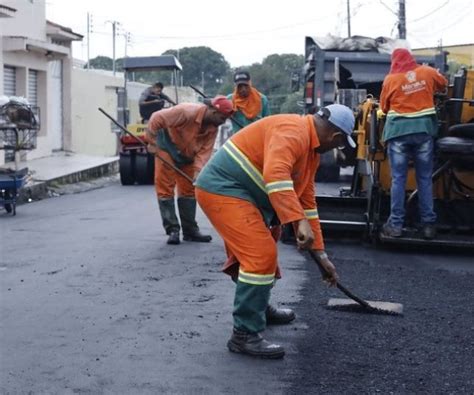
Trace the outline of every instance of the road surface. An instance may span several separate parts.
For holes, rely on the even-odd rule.
[[[214,239],[211,244],[183,243],[178,246],[166,246],[152,186],[122,187],[115,182],[101,189],[53,198],[19,207],[16,218],[0,212],[1,240],[0,281],[0,394],[65,394],[214,394],[473,393],[474,317],[474,260],[467,255],[429,254],[419,251],[376,250],[360,243],[329,240],[327,249],[347,286],[366,298],[404,303],[405,317],[386,317],[329,311],[324,307],[329,297],[339,297],[337,290],[328,290],[321,283],[315,266],[292,246],[280,245],[280,259],[284,276],[274,289],[272,301],[295,309],[298,318],[292,325],[268,328],[264,336],[285,346],[287,354],[283,360],[257,360],[228,352],[226,346],[232,327],[233,282],[219,271],[224,258],[223,244],[202,215],[198,217],[203,231],[213,233]]]

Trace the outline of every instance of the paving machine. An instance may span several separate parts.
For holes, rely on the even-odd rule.
[[[369,96],[360,105],[357,111],[355,131],[357,146],[354,156],[348,157],[349,165],[355,166],[350,186],[341,189],[338,196],[317,196],[318,207],[323,228],[326,232],[336,230],[358,234],[373,242],[424,245],[433,245],[474,249],[474,70],[461,70],[454,78],[446,94],[435,97],[439,123],[439,134],[435,144],[435,164],[433,173],[435,208],[438,218],[438,236],[432,240],[423,239],[418,229],[417,196],[414,168],[410,166],[406,187],[406,222],[403,236],[399,238],[383,236],[380,231],[390,213],[390,196],[391,174],[386,148],[381,141],[384,123],[384,118],[377,116],[378,102],[374,96]]]
[[[379,98],[383,79],[390,69],[391,60],[390,53],[394,46],[401,43],[393,43],[391,39],[381,37],[373,39],[368,37],[354,36],[348,38],[330,37],[314,37],[306,36],[305,41],[305,62],[302,73],[304,78],[304,97],[305,113],[314,113],[321,107],[336,102],[347,105],[355,110],[368,93]],[[336,150],[321,155],[321,162],[317,177],[317,181],[339,181],[340,167],[346,163]],[[421,64],[426,63],[441,70],[444,65],[445,55],[441,54],[434,56],[416,56],[417,62]]]
[[[161,55],[163,56],[143,57],[129,57],[124,59],[124,65],[125,81],[122,98],[121,112],[119,110],[119,119],[133,135],[143,140],[145,136],[146,128],[146,124],[141,121],[134,123],[129,123],[129,111],[127,107],[127,82],[131,80],[132,73],[145,71],[147,72],[167,70],[173,72],[173,77],[175,92],[175,101],[168,100],[173,104],[178,101],[177,79],[177,71],[182,70],[182,66],[177,58],[171,55]],[[141,144],[133,137],[119,130],[119,138],[120,144],[119,155],[119,166],[120,178],[122,185],[147,184],[153,184],[154,180],[154,156],[148,153],[142,144]]]

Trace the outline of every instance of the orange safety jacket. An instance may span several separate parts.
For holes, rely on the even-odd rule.
[[[386,76],[384,80],[380,100],[380,105],[383,112],[389,117],[395,116],[410,117],[417,117],[432,114],[436,114],[434,106],[433,94],[437,91],[443,91],[447,85],[447,80],[438,71],[431,67],[422,65],[417,67],[413,70],[402,73],[392,73]]]
[[[203,120],[207,106],[202,104],[182,103],[165,110],[154,112],[149,121],[147,131],[147,140],[152,146],[156,144],[157,133],[161,129],[167,129],[172,142],[180,153],[190,159],[194,159],[193,165],[196,170],[201,170],[209,159],[212,153],[218,130],[217,126],[211,125],[203,126]]]
[[[246,127],[230,138],[202,171],[195,186],[211,193],[233,196],[253,201],[259,207],[263,200],[259,195],[268,199],[280,222],[285,224],[307,218],[311,225],[315,238],[312,248],[322,250],[324,246],[315,196],[314,178],[321,156],[314,150],[320,145],[312,116],[304,116],[288,114],[266,117]]]

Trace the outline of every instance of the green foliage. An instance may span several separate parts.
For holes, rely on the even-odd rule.
[[[302,99],[302,93],[292,93],[291,84],[292,73],[301,71],[304,63],[304,58],[302,55],[290,54],[273,54],[268,56],[260,63],[255,63],[249,66],[243,67],[239,67],[231,71],[223,83],[219,91],[221,94],[227,94],[233,91],[234,87],[232,77],[235,71],[241,69],[247,70],[251,76],[252,83],[257,89],[268,97],[272,114],[287,112],[299,112],[295,106],[291,107],[288,101],[289,99],[296,106],[294,98]]]
[[[202,83],[204,79],[204,90],[207,95],[212,96],[218,93],[226,95],[234,91],[233,75],[236,70],[243,69],[249,71],[254,86],[269,98],[270,106],[272,114],[294,112],[301,112],[295,103],[302,98],[302,93],[292,93],[291,80],[292,74],[301,70],[304,63],[304,56],[294,54],[272,54],[263,59],[262,63],[256,63],[231,69],[223,55],[206,46],[186,47],[179,49],[179,58],[184,70],[178,74],[178,82],[186,86],[191,84],[202,88]],[[156,71],[154,72],[135,72],[130,77],[135,81],[150,84],[159,81],[168,86],[172,83],[172,71]],[[98,69],[112,70],[112,59],[104,56],[98,56],[90,61],[91,68]],[[116,59],[116,71],[122,71],[123,59]],[[163,55],[170,54],[178,57],[178,50],[171,49],[164,52]]]
[[[112,71],[113,69],[113,62],[112,58],[105,56],[98,56],[90,60],[90,68],[93,69],[108,70]],[[123,71],[123,60],[122,58],[118,58],[115,63],[116,71],[120,72]],[[85,68],[88,66],[86,65],[83,67]]]
[[[97,56],[89,61],[90,68],[95,69],[108,70],[112,70],[113,68],[112,63],[112,59],[108,57],[104,56]],[[86,65],[83,67],[85,68],[88,66]]]
[[[197,47],[187,47],[179,49],[179,59],[183,67],[183,85],[193,85],[201,87],[204,81],[204,90],[207,95],[215,95],[219,89],[225,77],[230,72],[230,67],[224,56],[208,47],[202,46]],[[178,57],[178,50],[168,50],[163,54],[170,54]]]
[[[303,98],[303,92],[301,91],[297,91],[299,92],[294,92],[287,95],[285,100],[280,107],[280,113],[284,113],[285,114],[290,113],[303,114],[303,108],[302,106],[298,106],[298,102],[301,102]]]

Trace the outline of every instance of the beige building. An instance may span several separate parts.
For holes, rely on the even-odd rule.
[[[462,44],[460,45],[443,46],[442,49],[448,52],[448,62],[452,62],[472,68],[474,67],[474,44]],[[440,47],[430,47],[428,48],[423,48],[413,49],[412,52],[417,55],[434,55],[439,53]]]
[[[50,155],[53,151],[66,149],[70,148],[72,136],[71,111],[71,92],[72,60],[71,45],[72,41],[82,40],[82,36],[68,28],[46,20],[45,13],[45,0],[0,0],[0,94],[8,96],[22,96],[27,98],[31,105],[38,107],[41,127],[38,133],[37,148],[24,154],[22,159],[31,159]],[[0,164],[5,161],[4,155],[0,151]],[[12,159],[7,156],[7,160]]]

